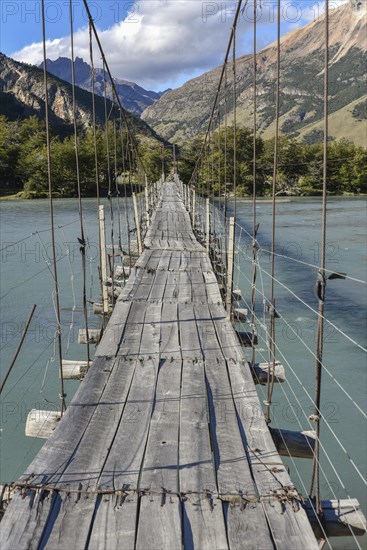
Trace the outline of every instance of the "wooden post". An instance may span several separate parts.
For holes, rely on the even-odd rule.
[[[176,145],[174,144],[172,145],[173,149],[173,166],[174,174],[178,173],[177,172],[176,165]]]
[[[192,223],[194,230],[195,228],[195,211],[196,193],[194,188],[192,192],[193,193],[192,200]]]
[[[165,179],[164,172],[164,147],[165,146],[161,145],[161,152],[162,168],[162,183],[163,183]]]
[[[352,498],[339,500],[322,500],[322,509],[323,515],[322,528],[320,528],[320,521],[316,515],[314,503],[309,499],[305,499],[303,505],[316,537],[321,539],[326,535],[329,537],[360,536],[366,534],[366,520],[364,516],[359,503],[357,499]]]
[[[151,184],[150,193],[150,203],[151,211],[153,211],[155,206],[155,183],[153,183]]]
[[[64,360],[62,361],[63,371],[63,375],[64,379],[69,379],[80,380],[84,378],[92,362],[84,361]]]
[[[102,295],[103,309],[103,313],[108,314],[109,312],[109,304],[107,287],[105,286],[104,282],[107,278],[106,253],[105,223],[104,206],[100,204],[99,209],[99,229],[100,235],[101,257],[101,266],[102,288]]]
[[[86,344],[91,343],[98,344],[101,338],[102,334],[102,333],[101,329],[88,329],[88,339],[87,337],[87,333],[86,329],[79,329],[78,334],[78,344]]]
[[[229,239],[228,254],[227,277],[226,302],[226,316],[229,321],[232,317],[232,300],[233,278],[234,254],[234,239],[235,221],[235,217],[230,217]]]
[[[47,439],[49,438],[58,425],[58,424],[61,419],[61,413],[57,411],[41,410],[36,409],[32,409],[27,416],[25,431],[25,435],[29,437],[37,437]]]
[[[255,384],[267,385],[268,377],[269,368],[272,369],[272,366],[269,367],[269,363],[255,363],[252,369],[251,368]],[[274,383],[283,383],[286,379],[284,366],[276,361],[274,371]]]
[[[316,435],[314,431],[304,431],[300,432],[282,429],[270,428],[270,430],[276,449],[281,456],[289,456],[303,458],[308,458],[310,459],[314,457],[314,452]]]
[[[158,201],[158,182],[154,182],[153,188],[153,192],[152,205],[153,209],[154,209]]]
[[[140,225],[138,211],[136,195],[137,194],[133,193],[133,202],[135,221],[137,236],[137,240],[139,257],[142,253],[142,243],[141,238]]]
[[[147,181],[146,180],[145,190],[145,194],[146,212],[146,227],[148,228],[150,224],[149,205],[149,198]]]
[[[209,255],[210,249],[210,200],[208,197],[206,200],[206,250]]]

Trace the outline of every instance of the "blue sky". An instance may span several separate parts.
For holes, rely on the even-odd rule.
[[[235,2],[190,0],[139,0],[135,2],[116,0],[89,0],[89,4],[114,76],[134,81],[147,88],[159,90],[178,86],[190,78],[221,64],[232,24]],[[1,29],[0,48],[4,53],[22,61],[37,64],[42,60],[41,7],[40,0],[1,0]],[[69,0],[46,0],[46,16],[47,54],[52,60],[60,56],[70,57],[69,18]],[[314,20],[323,10],[323,3],[311,0],[282,0],[282,34]],[[262,0],[258,15],[258,47],[263,47],[276,38],[276,1]],[[82,0],[74,0],[75,54],[89,62],[87,19]],[[237,41],[239,54],[251,52],[252,43],[252,20],[253,4],[249,1],[246,10],[241,17]],[[95,48],[96,66],[101,65]]]

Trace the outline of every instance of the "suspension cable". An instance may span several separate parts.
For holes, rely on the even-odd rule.
[[[110,275],[112,283],[111,289],[112,295],[111,299],[112,305],[114,302],[114,271],[115,257],[114,234],[114,220],[112,198],[112,188],[111,173],[110,156],[109,135],[108,126],[109,116],[107,110],[107,83],[105,65],[103,59],[103,70],[104,92],[104,102],[105,124],[105,139],[107,167],[108,193],[108,200],[110,212],[111,233],[112,260],[113,262],[109,261],[110,271]],[[111,258],[110,254],[109,259]]]
[[[275,127],[274,150],[273,170],[272,193],[272,234],[271,249],[273,253],[275,249],[276,227],[276,190],[278,162],[279,118],[280,96],[280,29],[281,11],[280,0],[277,1],[277,54],[276,83]],[[268,396],[265,417],[267,422],[270,423],[270,409],[274,383],[275,359],[275,304],[274,285],[275,263],[275,256],[272,254],[271,268],[272,280],[271,278],[270,301],[270,339],[269,346],[271,366],[268,370]]]
[[[218,139],[217,143],[218,149],[218,199],[219,211],[221,214],[222,200],[221,202],[222,188],[221,167],[221,122],[220,101],[218,104]],[[216,208],[213,212],[215,213]]]
[[[99,174],[98,158],[97,135],[96,115],[95,98],[95,71],[93,53],[92,28],[89,21],[89,45],[90,53],[91,75],[92,99],[92,110],[93,130],[94,146],[95,168],[96,193],[97,201],[98,208],[100,204],[100,197]]]
[[[73,122],[74,130],[74,142],[76,165],[77,191],[78,193],[78,204],[80,223],[80,233],[81,235],[79,240],[82,263],[82,270],[83,288],[82,292],[83,296],[83,303],[84,321],[86,333],[86,344],[87,360],[89,365],[90,359],[90,348],[89,343],[88,320],[87,301],[86,290],[86,243],[84,231],[81,191],[80,175],[78,146],[78,135],[76,117],[75,77],[74,44],[73,17],[73,0],[69,0],[70,37],[71,51],[71,65],[72,87]]]
[[[315,407],[314,412],[315,430],[316,434],[314,458],[312,468],[312,474],[310,488],[310,494],[311,496],[315,487],[315,498],[317,511],[319,515],[322,513],[322,504],[320,495],[319,468],[319,451],[320,425],[321,417],[320,412],[322,367],[323,351],[324,327],[325,292],[326,288],[325,266],[326,246],[327,193],[327,181],[328,173],[327,169],[328,149],[328,81],[329,59],[329,1],[325,0],[325,15],[324,38],[325,42],[324,51],[325,58],[324,63],[324,125],[323,148],[323,177],[321,239],[321,254],[320,269],[317,283],[318,287],[319,309],[318,322],[317,326],[316,363]]]
[[[195,174],[198,169],[205,151],[206,142],[208,138],[212,120],[213,119],[217,103],[219,99],[222,84],[226,67],[229,57],[232,46],[234,30],[236,28],[237,24],[241,11],[242,4],[242,0],[239,0],[237,6],[232,27],[231,30],[223,63],[215,96],[214,101],[206,131],[200,152],[199,152],[193,173],[191,177],[193,179]],[[247,4],[249,0],[245,0],[244,8]]]
[[[256,277],[257,273],[256,269],[257,249],[257,232],[258,228],[257,224],[256,207],[256,195],[257,191],[256,187],[257,167],[257,92],[257,76],[256,74],[257,66],[257,2],[258,1],[254,0],[253,11],[254,15],[253,34],[253,175],[253,225],[252,252],[253,256],[251,294],[251,340],[252,354],[251,358],[252,368],[254,368],[255,362],[255,339],[256,335],[255,326],[255,299],[256,295],[255,291],[256,285]]]
[[[236,26],[234,23],[232,35],[233,36],[232,47],[232,62],[233,84],[233,182],[234,204],[234,217],[236,220],[237,194],[237,103],[236,62]]]
[[[125,126],[128,134],[132,142],[132,145],[137,154],[138,159],[146,174],[146,170],[142,159],[138,152],[138,148],[134,139],[134,136],[131,130],[126,113],[122,105],[121,100],[117,92],[116,86],[114,81],[108,64],[105,56],[104,51],[93,20],[87,0],[83,0],[83,2],[88,18],[89,23],[91,27],[97,43],[100,52],[104,67],[108,74],[111,85],[114,91]]]
[[[89,20],[89,39],[90,59],[91,71],[92,103],[93,134],[94,151],[95,167],[95,171],[96,193],[97,202],[98,220],[99,218],[100,194],[99,171],[98,157],[97,134],[96,116],[95,99],[95,70],[94,63],[93,50],[92,27]],[[98,231],[98,242],[99,246],[98,250],[99,256],[99,277],[101,297],[103,294],[103,288],[102,271],[101,266],[102,264],[101,237],[100,231]],[[104,317],[104,310],[103,315]]]
[[[120,202],[119,198],[120,194],[118,182],[117,156],[117,135],[116,122],[116,118],[114,115],[113,119],[114,141],[114,177],[115,181],[116,201],[117,206],[118,224],[118,244],[120,255],[122,252],[122,238],[121,219],[121,215]],[[115,109],[115,104],[114,107]]]
[[[122,154],[122,163],[124,178],[124,192],[125,214],[126,227],[127,243],[127,248],[129,256],[129,264],[131,269],[131,254],[130,233],[129,210],[128,200],[127,195],[126,169],[125,156],[125,144],[123,132],[122,116],[120,111],[120,134]]]
[[[44,0],[42,0],[41,6],[42,12],[42,26],[43,48],[43,65],[44,67],[43,76],[45,100],[45,126],[46,134],[47,156],[47,168],[48,180],[49,202],[51,233],[51,240],[53,264],[54,293],[55,297],[55,305],[57,341],[60,381],[60,387],[61,417],[66,409],[63,369],[62,360],[62,349],[61,326],[58,277],[56,261],[55,231],[54,222],[53,197],[51,165],[51,148],[49,126],[49,104],[48,91],[47,68],[46,41],[45,18],[45,7]]]
[[[325,424],[348,459],[354,469],[361,479],[366,486],[367,483],[362,474],[347,450],[342,443],[328,421],[325,419]],[[311,402],[314,402],[310,394],[284,355],[279,347],[279,345],[274,342],[274,343],[281,358],[286,364],[296,379]],[[308,417],[301,407],[301,409],[308,423],[312,429],[312,427],[309,416]],[[320,442],[320,448],[322,449],[326,456],[328,456],[325,449]],[[266,344],[268,340],[259,335],[261,340]],[[260,319],[255,315],[256,320],[261,323]],[[318,409],[317,413],[319,416],[322,412]],[[266,331],[266,323],[264,323],[264,328]],[[249,305],[245,300],[245,304],[249,307]],[[245,276],[245,277],[250,283],[250,280]],[[284,317],[280,316],[285,322]],[[265,297],[264,293],[261,294]],[[332,465],[331,463],[329,458],[330,465]],[[293,390],[290,385],[293,394]],[[256,290],[261,293],[258,289]],[[345,489],[344,484],[343,487]]]

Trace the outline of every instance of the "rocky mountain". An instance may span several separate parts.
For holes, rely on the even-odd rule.
[[[35,115],[43,119],[45,114],[43,79],[43,70],[37,67],[16,61],[0,53],[0,89],[1,99],[0,114],[4,114],[10,119]],[[49,74],[48,85],[49,91],[50,121],[53,126],[57,126],[59,131],[68,131],[73,121],[72,96],[70,83]],[[92,123],[92,97],[91,93],[76,86],[76,113],[78,125],[87,129]],[[125,113],[131,125],[138,134],[158,138],[154,131],[145,123],[131,113]],[[96,96],[95,100],[97,123],[103,124],[105,116],[104,111],[104,101],[102,97]],[[112,103],[108,100],[108,111],[111,111]]]
[[[360,145],[366,146],[366,116],[367,96],[365,70],[367,58],[367,31],[366,0],[350,0],[347,4],[330,11],[330,45],[329,92],[330,134],[335,138],[345,137]],[[283,132],[309,142],[318,141],[322,133],[323,98],[324,38],[324,14],[315,21],[284,36],[281,42],[281,91],[280,104],[281,114],[280,127]],[[219,78],[221,66],[186,83],[181,87],[166,94],[143,112],[142,118],[166,139],[179,143],[206,130]],[[257,54],[258,129],[264,138],[272,137],[274,131],[275,103],[276,45],[271,44]],[[251,54],[239,58],[237,62],[237,119],[240,124],[252,127],[253,101],[253,63]],[[233,108],[232,65],[228,63],[227,107],[231,123]],[[222,122],[224,117],[224,96],[219,103]]]
[[[139,115],[149,106],[153,105],[165,92],[159,92],[149,91],[132,82],[115,78],[114,81],[122,104],[125,109]],[[47,59],[46,64],[48,72],[59,78],[68,82],[72,81],[71,70],[71,62],[69,58],[61,57],[54,61]],[[82,58],[76,57],[74,66],[75,74],[75,81],[76,85],[88,91],[92,91],[91,76],[91,68],[89,64],[84,62]],[[104,93],[104,78],[103,69],[95,68],[95,92],[102,96]],[[109,82],[109,78],[107,74],[107,88],[110,89]],[[43,62],[39,67],[43,69]]]

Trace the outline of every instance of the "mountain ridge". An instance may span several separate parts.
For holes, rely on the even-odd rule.
[[[45,114],[45,109],[43,75],[43,70],[38,67],[17,61],[0,52],[0,78],[2,102],[5,108],[0,108],[0,113],[11,118],[24,118],[34,115],[43,119]],[[73,122],[72,89],[71,84],[53,75],[48,72],[48,97],[50,112],[50,123],[63,132],[68,132]],[[78,125],[83,129],[87,129],[93,124],[92,107],[92,94],[76,85],[75,89],[76,97],[76,116]],[[125,111],[125,115],[132,127],[138,133],[162,141],[155,131],[151,129],[149,125],[133,114]],[[96,94],[95,99],[97,125],[103,125],[105,120],[104,107],[104,99]],[[113,103],[108,99],[108,110],[112,111]]]
[[[137,84],[137,83],[122,79],[114,78],[114,82],[123,107],[134,114],[139,115],[149,106],[159,99],[167,90],[162,92],[158,92],[147,90]],[[81,88],[90,92],[92,91],[91,74],[91,66],[80,57],[76,57],[74,62],[75,84]],[[46,60],[47,71],[57,77],[70,83],[72,82],[71,69],[71,60],[66,57],[60,57],[53,61],[49,59]],[[104,71],[100,68],[94,68],[95,80],[95,93],[101,96],[104,94]],[[106,72],[107,92],[107,96],[111,98],[109,77]],[[43,61],[39,66],[43,70]]]
[[[281,44],[281,91],[280,104],[282,121],[281,132],[311,142],[316,135],[310,130],[323,117],[324,19],[323,13],[319,18],[305,26],[294,30],[282,37]],[[355,118],[351,111],[346,110],[347,106],[359,100],[363,103],[366,92],[364,70],[366,64],[367,34],[366,0],[357,2],[349,2],[330,12],[330,62],[329,67],[330,95],[329,99],[330,113],[347,112],[350,119]],[[178,89],[170,91],[143,112],[142,118],[161,135],[170,141],[181,143],[205,131],[207,126],[221,69],[217,67],[200,76],[190,80]],[[257,53],[258,132],[270,137],[275,114],[276,47],[273,42]],[[253,55],[245,55],[237,58],[237,119],[240,124],[252,127],[253,84]],[[367,140],[363,131],[364,120],[355,119],[354,132],[350,138],[358,145],[367,146]],[[227,108],[229,124],[233,119],[233,83],[229,79]],[[343,137],[342,124],[334,133],[333,138]],[[224,100],[221,96],[220,104],[222,124],[224,120]],[[232,78],[232,63],[228,62],[227,74]]]

